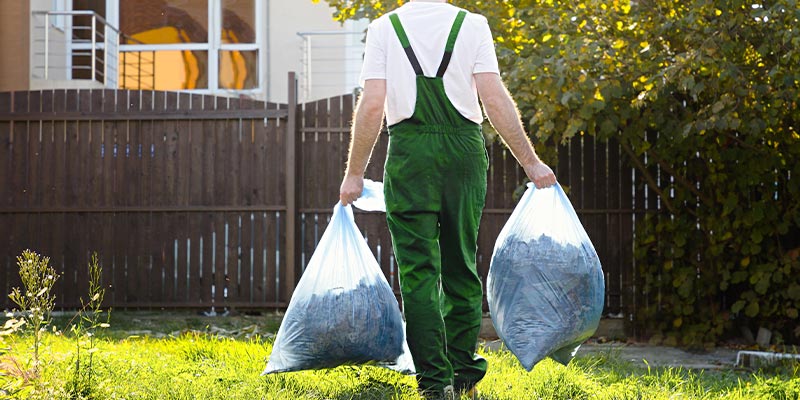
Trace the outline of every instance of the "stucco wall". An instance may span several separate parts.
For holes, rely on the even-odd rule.
[[[29,60],[30,81],[44,79],[45,54],[45,15],[35,15],[31,14],[36,11],[52,11],[52,0],[29,0],[30,8],[30,14],[25,14],[24,19],[28,22],[30,42],[29,40]],[[58,24],[55,18],[49,21],[48,52],[49,56],[47,60],[48,70],[48,80],[67,80],[68,52],[64,30],[54,27]],[[69,17],[62,17],[60,21],[61,27],[66,29],[71,22]]]
[[[333,10],[324,0],[313,4],[311,0],[267,0],[269,5],[267,12],[267,24],[269,28],[269,64],[267,97],[272,101],[285,102],[287,91],[287,75],[289,71],[296,71],[300,80],[303,76],[303,39],[297,35],[298,32],[343,31],[354,29],[349,26],[344,27],[332,19]],[[313,83],[308,98],[304,99],[301,86],[300,101],[317,99],[346,93],[347,84],[344,71],[354,68],[351,61],[349,67],[342,54],[334,56],[332,52],[343,52],[345,46],[350,45],[354,39],[358,44],[363,37],[341,36],[319,36],[316,40],[318,44],[325,46],[337,46],[341,48],[328,50],[320,49],[313,50],[321,58],[338,60],[332,61],[319,61],[315,64],[317,73],[312,73]],[[359,62],[355,68],[361,68]]]
[[[0,15],[0,91],[27,90],[29,85],[29,60],[27,56],[29,52],[29,20],[28,16],[29,0],[15,0],[13,1],[4,1]]]

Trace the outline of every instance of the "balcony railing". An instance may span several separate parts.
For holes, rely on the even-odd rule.
[[[120,52],[120,43],[142,43],[125,35],[94,11],[32,11],[33,43],[32,78],[48,81],[82,81],[96,82],[107,88],[119,88],[123,81],[127,89],[153,89],[155,76],[155,55],[150,52],[137,52],[134,62],[126,62],[126,54]]]

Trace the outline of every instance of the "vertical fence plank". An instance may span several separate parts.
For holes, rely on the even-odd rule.
[[[202,153],[206,156],[203,158],[202,171],[203,178],[202,185],[202,204],[207,205],[215,204],[214,199],[215,194],[214,190],[215,176],[215,161],[219,156],[216,144],[216,127],[217,121],[211,120],[204,120],[202,123],[203,127],[202,134],[203,138],[202,149]],[[215,109],[215,101],[213,97],[207,95],[203,97],[203,110],[211,110]]]
[[[137,206],[142,204],[142,199],[141,182],[143,167],[140,155],[140,151],[142,143],[140,126],[141,121],[130,120],[125,122],[125,147],[121,151],[124,156],[125,171],[124,172],[124,181],[123,185],[126,191],[126,206]],[[127,111],[131,113],[140,112],[140,104],[141,100],[139,91],[127,91],[128,96],[127,107]]]
[[[127,207],[141,204],[138,192],[141,166],[136,155],[136,149],[139,140],[138,136],[137,121],[126,120],[117,122],[117,131],[115,147],[116,173],[117,180],[116,185],[117,190],[123,193],[123,198],[114,203],[119,207]],[[115,247],[118,253],[116,262],[118,270],[122,270],[122,282],[117,282],[123,297],[123,304],[138,304],[139,300],[137,252],[139,229],[137,213],[125,212],[115,213],[114,219],[118,226],[115,229],[116,242]],[[132,113],[139,111],[139,92],[133,91],[117,91],[117,110]]]
[[[62,212],[56,212],[48,216],[52,224],[53,238],[50,246],[44,243],[43,248],[47,248],[51,262],[57,273],[62,275],[61,283],[55,292],[56,297],[62,299],[61,306],[68,306],[71,299],[75,299],[76,293],[73,280],[74,276],[67,271],[64,258],[67,242],[66,215]],[[67,131],[67,122],[55,119],[53,131],[54,151],[54,180],[52,189],[53,193],[53,206],[62,209],[67,206],[68,198],[68,155],[67,143],[69,139]],[[67,90],[54,90],[53,95],[53,111],[57,113],[68,111]],[[40,216],[32,217],[34,220],[43,221]]]
[[[196,272],[191,270],[191,251],[193,245],[189,231],[192,215],[187,212],[174,212],[172,216],[172,225],[174,241],[177,245],[177,258],[175,262],[175,272],[174,293],[175,303],[184,305],[190,304],[191,274]],[[175,174],[174,183],[176,195],[173,205],[179,207],[186,207],[190,205],[191,159],[191,147],[192,123],[189,117],[177,121],[175,128]],[[187,113],[192,107],[192,98],[190,94],[180,92],[176,97],[176,109]]]
[[[326,135],[327,148],[326,152],[328,159],[325,178],[332,190],[327,190],[326,195],[330,204],[334,204],[338,200],[339,194],[338,190],[343,175],[340,171],[344,169],[344,163],[341,150],[342,145],[341,138],[346,135],[340,132],[343,125],[341,118],[342,116],[341,109],[342,101],[341,97],[332,97],[328,103],[328,119],[325,124],[329,129]],[[369,164],[375,164],[374,161]]]
[[[206,206],[214,204],[215,164],[214,160],[218,157],[215,146],[216,128],[216,122],[207,120],[202,122],[202,131],[198,131],[201,142],[194,146],[202,148],[203,159],[201,163],[195,167],[200,169],[202,174],[201,186],[200,188],[202,204]],[[219,232],[215,214],[208,212],[203,214],[203,227],[202,231],[205,235],[203,239],[203,250],[201,287],[200,291],[207,303],[211,304],[218,299],[212,297],[212,292],[215,288],[216,258],[217,254],[215,245],[219,237]],[[201,110],[213,110],[216,106],[215,99],[211,96],[202,96]]]
[[[213,255],[212,291],[213,295],[212,304],[220,305],[225,303],[225,290],[226,286],[224,273],[227,260],[226,246],[226,242],[228,235],[228,227],[226,223],[226,214],[220,212],[213,215],[214,222],[213,226],[214,236],[212,237]]]
[[[64,247],[61,256],[61,260],[64,270],[65,306],[74,307],[81,304],[74,299],[86,298],[88,287],[85,271],[85,265],[79,260],[81,240],[85,235],[85,223],[81,215],[77,213],[64,213],[65,229],[70,229],[73,234],[64,243]],[[78,155],[80,143],[79,128],[79,121],[66,121],[65,126],[65,185],[63,207],[72,208],[79,204],[79,193],[81,177],[83,173]],[[79,94],[77,90],[68,90],[65,92],[66,98],[66,111],[74,112],[79,110]]]
[[[623,312],[627,322],[631,322],[635,314],[637,287],[635,265],[633,258],[633,240],[635,224],[644,214],[637,213],[634,193],[630,188],[635,185],[632,163],[620,156],[620,191],[619,196],[621,209],[633,209],[631,216],[621,216],[617,236],[619,240],[619,254],[618,258],[619,270],[618,278],[620,287],[620,311]],[[641,193],[637,186],[636,194]]]
[[[12,131],[14,123],[6,120],[0,119],[0,169],[0,178],[5,182],[10,182],[13,176],[12,169]],[[6,229],[0,237],[0,290],[4,293],[10,293],[11,286],[10,283],[13,267],[13,256],[10,244],[13,234],[13,229]],[[9,207],[13,206],[12,192],[10,187],[7,183],[6,185],[0,185],[0,207]],[[11,113],[12,109],[12,94],[8,92],[0,92],[0,113]],[[13,227],[15,215],[7,213],[0,213],[0,226],[9,227]],[[9,301],[4,299],[0,304],[0,308]]]
[[[271,205],[287,205],[285,194],[286,161],[281,155],[286,154],[286,146],[281,139],[285,134],[279,126],[276,119],[266,121],[266,127],[259,125],[262,132],[265,148],[259,152],[264,159],[262,160],[264,171],[268,169],[275,172],[264,177],[267,192],[264,197],[265,203]],[[278,257],[286,253],[285,248],[281,249],[277,244],[279,235],[278,212],[266,212],[264,218],[263,234],[264,238],[263,243],[264,249],[262,253],[265,258],[263,269],[265,278],[262,280],[264,287],[263,301],[276,301],[280,295],[279,284],[279,270],[280,264]]]
[[[199,255],[197,292],[201,303],[207,306],[211,306],[213,300],[212,293],[214,258],[213,257],[214,253],[213,242],[214,235],[213,214],[209,213],[198,213],[199,232],[200,234],[198,241],[198,251]]]
[[[215,174],[214,189],[214,199],[212,204],[217,205],[221,205],[226,204],[225,197],[228,184],[226,181],[228,172],[227,167],[230,157],[230,140],[228,140],[231,133],[228,129],[227,121],[223,120],[216,120],[214,135],[216,144],[215,147],[216,153],[214,169]],[[216,98],[216,109],[227,109],[227,100],[223,98]]]
[[[254,205],[255,189],[253,182],[253,168],[255,160],[254,147],[255,135],[254,124],[254,120],[250,119],[240,119],[237,121],[239,132],[239,154],[237,166],[238,174],[240,179],[239,184],[235,189],[238,194],[238,204],[245,205]],[[246,99],[239,99],[239,110],[252,110],[254,106],[254,101]]]
[[[86,205],[92,208],[96,208],[102,206],[103,185],[105,178],[103,159],[103,122],[94,120],[88,123],[89,137],[84,144],[88,152],[88,162],[86,186]],[[91,90],[90,111],[102,112],[103,108],[103,90]],[[50,146],[43,146],[43,154],[45,149]]]
[[[217,262],[215,268],[215,275],[214,289],[218,303],[224,303],[227,299],[228,284],[227,280],[228,260],[228,242],[231,228],[227,220],[227,213],[217,213],[215,219],[217,223],[216,252]],[[227,165],[230,155],[227,125],[225,120],[217,120],[215,124],[214,137],[216,155],[214,165],[214,172],[215,176],[213,189],[214,193],[213,205],[225,205],[225,196]],[[212,98],[215,109],[227,109],[227,100],[223,98]]]
[[[259,269],[257,263],[260,258],[256,253],[260,253],[260,247],[257,241],[256,229],[259,213],[252,211],[244,214],[243,225],[243,244],[244,244],[242,265],[243,267],[240,279],[243,291],[243,300],[254,306],[257,300],[256,289],[256,280],[260,275],[255,271]],[[253,167],[256,161],[254,120],[246,120],[240,119],[239,123],[242,130],[240,146],[241,150],[239,158],[239,170],[241,175],[240,204],[247,206],[254,205],[255,194],[258,190],[253,178],[254,174]],[[255,105],[251,100],[240,100],[240,108],[244,110],[252,110]]]
[[[596,147],[594,137],[589,135],[582,135],[583,147],[581,153],[583,156],[582,172],[583,176],[582,183],[582,203],[584,209],[592,210],[596,210],[596,198],[598,194],[597,189],[597,180],[596,176],[598,168],[595,157]],[[586,218],[586,223],[587,232],[594,232],[594,221],[590,218]],[[597,235],[589,237],[595,238]]]
[[[274,194],[269,192],[278,189],[272,187],[276,181],[272,176],[280,174],[280,170],[276,169],[268,169],[268,160],[272,160],[272,154],[278,152],[273,148],[268,146],[272,139],[268,129],[269,123],[266,119],[249,121],[252,131],[252,162],[250,176],[253,194],[251,198],[252,204],[259,205],[273,205],[278,203],[272,201]]]
[[[298,204],[300,208],[310,208],[314,206],[314,202],[313,193],[305,189],[305,182],[307,182],[312,178],[313,170],[310,160],[314,160],[316,154],[312,153],[312,146],[314,139],[314,133],[310,130],[314,128],[317,102],[303,104],[302,124],[301,127],[299,148],[301,155],[300,169],[298,172],[298,181],[301,188],[298,192]]]
[[[155,266],[158,246],[155,242],[156,232],[156,223],[153,213],[148,211],[139,214],[142,237],[141,243],[140,286],[142,291],[140,295],[142,307],[148,307],[152,304],[156,287],[154,287],[156,280]],[[157,136],[154,121],[140,121],[141,136],[141,154],[142,176],[140,184],[142,195],[142,205],[150,208],[155,204],[160,180],[156,173],[156,146]],[[151,91],[142,91],[140,97],[140,107],[142,114],[152,111],[155,106],[155,93]]]
[[[189,175],[187,192],[188,196],[187,204],[191,206],[199,206],[203,205],[203,191],[204,167],[203,163],[204,159],[205,139],[204,124],[202,120],[195,119],[190,121],[189,131],[187,132],[189,149],[187,153],[188,161]],[[203,95],[191,95],[190,100],[190,108],[195,112],[201,112],[203,109]]]
[[[151,213],[151,224],[152,234],[150,238],[151,257],[150,274],[150,303],[162,303],[166,301],[165,285],[169,264],[168,258],[171,257],[168,250],[172,245],[167,238],[166,233],[168,226],[165,213]],[[165,206],[168,200],[167,192],[166,165],[168,161],[167,148],[165,138],[168,127],[165,121],[147,121],[152,136],[151,149],[151,187],[150,204],[155,207]],[[167,106],[166,92],[153,92],[151,98],[153,110],[164,110]]]
[[[244,168],[249,169],[249,181],[250,189],[248,193],[248,204],[260,206],[266,206],[267,176],[271,174],[278,174],[277,170],[266,171],[266,150],[267,120],[248,120],[247,124],[251,136],[248,145],[250,149],[249,153],[250,165]],[[265,234],[267,212],[253,212],[252,253],[252,268],[251,295],[254,305],[266,302],[267,246]],[[266,103],[258,102],[252,105],[253,109],[266,109]]]
[[[41,167],[41,153],[42,145],[41,141],[42,135],[42,121],[30,121],[29,123],[27,143],[28,177],[29,183],[27,187],[28,198],[27,203],[29,207],[40,207],[43,195],[43,188],[41,184],[41,177],[43,174]],[[41,112],[41,91],[31,91],[29,94],[29,99],[28,112]]]
[[[289,92],[288,97],[288,115],[286,129],[286,206],[285,239],[280,243],[285,243],[284,267],[282,271],[285,275],[282,280],[283,300],[288,302],[294,290],[297,265],[296,258],[297,254],[295,246],[297,241],[296,228],[297,205],[295,193],[297,192],[296,172],[297,168],[296,157],[296,142],[297,112],[298,108],[297,99],[297,81],[294,73],[290,73],[288,81]]]
[[[165,264],[164,285],[165,301],[178,303],[179,299],[178,287],[181,267],[179,258],[181,254],[182,240],[179,234],[180,226],[180,213],[166,212],[164,216],[165,229],[163,238],[166,250],[165,255]],[[166,198],[163,203],[166,206],[174,206],[180,204],[181,198],[179,198],[180,192],[179,172],[180,168],[179,139],[180,135],[179,130],[183,123],[179,121],[165,121],[164,137],[165,143],[165,192]],[[165,101],[165,110],[170,111],[180,111],[186,104],[179,104],[180,94],[167,91]]]
[[[240,301],[253,304],[254,300],[253,293],[253,285],[254,273],[253,275],[254,261],[253,255],[254,247],[253,240],[255,224],[253,212],[246,212],[241,214],[240,225],[240,243],[239,247],[240,255],[238,260],[239,264],[237,279],[239,288],[239,295]]]
[[[505,145],[506,144],[498,143],[493,147],[493,151],[490,155],[490,163],[489,172],[491,176],[490,180],[493,186],[487,187],[488,191],[494,199],[493,203],[495,207],[503,207],[505,206],[504,202],[505,194],[503,157],[506,150]]]
[[[583,208],[583,189],[582,182],[583,174],[582,151],[583,149],[582,136],[575,136],[569,141],[570,151],[570,160],[569,158],[570,168],[569,172],[570,178],[570,189],[569,196],[573,206],[575,209],[579,209]]]
[[[570,176],[570,147],[568,142],[567,144],[558,144],[558,155],[557,168],[556,172],[558,181],[567,193],[569,193],[571,185]]]
[[[233,204],[244,206],[252,205],[251,195],[252,189],[250,179],[250,171],[252,164],[252,133],[250,120],[238,119],[231,122],[236,125],[235,150],[236,155],[232,166],[233,172],[237,177],[233,191]],[[239,300],[251,304],[253,303],[252,291],[253,277],[253,259],[252,255],[253,245],[253,233],[254,217],[252,212],[242,212],[240,216],[240,229],[239,256],[237,268],[237,281]],[[253,105],[251,100],[243,99],[234,99],[229,104],[229,110],[251,110]]]
[[[65,203],[69,207],[80,207],[86,204],[88,196],[85,190],[90,172],[89,167],[90,158],[88,154],[90,150],[87,145],[91,135],[90,123],[82,121],[72,121],[67,124],[67,164],[69,180],[68,196],[69,200]],[[91,243],[87,240],[91,230],[89,213],[77,213],[71,212],[66,214],[67,224],[72,233],[65,246],[65,285],[70,285],[75,288],[77,299],[83,298],[88,300],[88,292],[89,284],[86,252]],[[91,112],[90,91],[68,91],[68,111]],[[79,306],[81,302],[72,300],[73,305]]]
[[[190,304],[203,304],[203,288],[201,280],[202,275],[203,257],[201,246],[205,232],[203,223],[204,217],[203,213],[187,213],[187,220],[187,297]],[[189,131],[183,133],[188,136],[188,147],[185,152],[187,168],[187,206],[202,206],[203,159],[202,152],[204,141],[203,122],[198,120],[190,120],[189,125]],[[191,95],[189,99],[189,109],[200,112],[203,108],[203,95]]]
[[[279,243],[281,232],[285,232],[280,225],[280,213],[274,212],[268,212],[266,215],[266,220],[264,224],[264,239],[266,263],[266,275],[264,293],[264,301],[281,301],[281,275],[280,267],[286,265],[282,263],[280,257],[286,257],[286,248],[284,240]]]
[[[250,302],[255,306],[266,302],[266,284],[265,280],[266,276],[266,245],[265,240],[266,218],[266,212],[254,212],[249,214],[251,215],[251,240],[252,244],[250,257],[251,257],[250,271],[251,277],[249,284],[250,286]]]
[[[622,181],[622,172],[623,164],[621,160],[620,147],[617,140],[609,141],[608,148],[608,170],[609,172],[607,193],[608,197],[607,203],[609,208],[622,210],[621,195],[625,195],[622,188],[626,187]],[[621,306],[619,296],[621,290],[619,277],[621,265],[618,261],[621,253],[622,242],[617,242],[616,245],[611,246],[609,250],[609,257],[611,261],[603,265],[607,277],[606,288],[608,301],[614,306],[609,308],[609,311],[613,313],[619,313]],[[632,213],[619,213],[618,215],[607,215],[607,236],[619,238],[619,234],[623,220],[632,218]],[[630,196],[631,192],[630,187],[628,187],[627,195]]]
[[[21,208],[28,208],[28,203],[27,189],[28,185],[28,166],[27,151],[30,123],[26,121],[18,121],[13,124],[11,140],[11,177],[9,181],[11,188],[11,203]],[[32,225],[37,225],[40,219],[19,212],[15,215],[13,224],[16,232],[12,239],[12,253],[18,255],[27,248],[42,254],[45,250],[40,246],[34,246],[31,240]],[[29,104],[29,92],[15,92],[12,105],[14,111],[27,113]],[[14,286],[18,286],[19,279],[15,275]],[[37,226],[32,230],[39,230]],[[62,289],[58,287],[56,292]],[[53,254],[44,254],[49,256]],[[15,268],[15,272],[19,270]]]
[[[92,120],[84,123],[82,127],[82,134],[86,137],[81,146],[85,159],[84,171],[86,175],[83,188],[85,205],[91,208],[101,207],[103,184],[105,177],[103,166],[102,152],[103,138],[103,121]],[[84,264],[88,265],[89,258],[93,253],[97,253],[103,277],[99,285],[108,288],[107,278],[111,269],[103,262],[102,235],[102,214],[89,212],[86,217],[88,228],[86,240],[86,258]],[[103,90],[92,90],[84,93],[88,95],[81,98],[81,109],[87,112],[103,112]],[[108,289],[102,305],[107,306],[112,304],[110,292]]]
[[[596,236],[592,240],[599,256],[606,280],[606,297],[605,308],[610,311],[616,308],[616,301],[610,301],[608,276],[609,277],[607,266],[611,260],[608,245],[608,223],[610,211],[602,211],[610,209],[608,202],[608,191],[610,190],[608,161],[607,157],[608,143],[604,142],[595,141],[595,190],[594,205],[598,212],[595,216],[595,228]]]

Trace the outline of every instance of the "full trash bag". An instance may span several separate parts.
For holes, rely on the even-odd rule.
[[[528,372],[547,355],[564,366],[573,358],[580,345],[596,331],[603,308],[605,288],[603,274],[598,256],[566,195],[558,184],[541,190],[528,183],[528,188],[500,233],[494,249],[487,281],[487,298],[491,317],[499,336]]]
[[[413,363],[406,342],[402,317],[396,298],[366,242],[355,223],[352,209],[337,203],[334,209],[333,216],[296,287],[276,337],[264,374],[303,370],[330,368],[342,365],[373,363],[406,373],[413,373]]]

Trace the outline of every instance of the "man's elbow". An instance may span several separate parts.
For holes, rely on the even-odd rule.
[[[364,113],[368,115],[382,115],[383,111],[384,103],[385,99],[380,99],[375,96],[365,96],[360,99],[359,104],[359,111]]]
[[[379,117],[382,116],[386,95],[386,87],[385,80],[367,80],[363,91],[358,103],[358,112],[367,114],[367,115]]]
[[[491,95],[481,97],[481,102],[483,106],[484,110],[488,118],[493,121],[500,115],[500,111],[502,102],[500,96]]]

